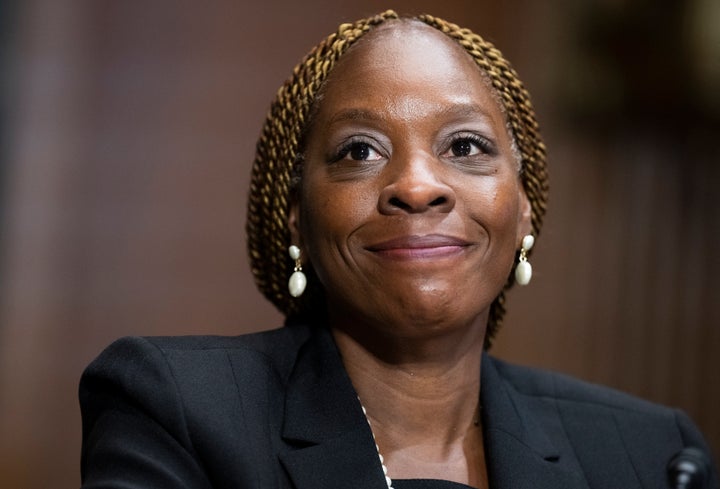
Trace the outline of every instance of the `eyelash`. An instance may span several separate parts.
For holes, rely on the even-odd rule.
[[[459,134],[453,135],[448,144],[446,152],[452,151],[454,145],[460,142],[466,141],[476,146],[482,154],[490,156],[496,156],[496,152],[494,144],[486,138],[473,133],[463,133]],[[470,156],[452,156],[457,158],[468,157]]]
[[[456,134],[451,137],[443,154],[447,153],[453,150],[453,146],[460,142],[468,142],[475,146],[482,155],[491,156],[496,156],[497,152],[493,143],[486,138],[474,133],[463,133]],[[336,163],[346,158],[352,151],[362,147],[366,148],[375,153],[380,154],[374,145],[363,139],[352,138],[340,147],[329,160],[330,163]],[[478,155],[448,155],[452,158],[471,158]],[[352,160],[355,161],[369,161],[366,159]]]
[[[330,163],[335,163],[346,158],[352,151],[360,147],[364,147],[369,148],[369,150],[379,154],[380,152],[376,149],[375,149],[374,145],[368,142],[363,139],[355,139],[353,138],[343,144],[335,153],[329,160]],[[364,160],[352,160],[355,161],[366,161]]]

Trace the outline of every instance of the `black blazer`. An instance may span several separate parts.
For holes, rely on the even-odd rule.
[[[299,325],[268,332],[236,337],[127,338],[115,342],[90,365],[81,379],[80,393],[83,421],[82,473],[84,488],[211,488],[386,489],[372,435],[330,333],[325,329]],[[697,429],[682,412],[656,405],[605,388],[584,383],[558,374],[514,366],[485,355],[482,362],[481,399],[488,473],[491,489],[666,488],[666,462],[685,445],[708,449]],[[719,488],[714,468],[710,488]]]

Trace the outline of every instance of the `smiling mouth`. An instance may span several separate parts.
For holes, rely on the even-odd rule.
[[[455,237],[440,235],[427,235],[425,236],[406,236],[389,240],[369,246],[365,249],[383,257],[398,260],[411,260],[434,259],[450,257],[460,254],[471,244],[466,241]]]

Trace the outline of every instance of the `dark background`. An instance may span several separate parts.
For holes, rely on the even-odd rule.
[[[254,288],[248,270],[243,229],[248,178],[256,137],[272,96],[304,53],[339,24],[392,7],[402,13],[429,12],[468,27],[495,42],[513,62],[532,94],[549,149],[552,187],[548,221],[535,249],[533,284],[509,295],[509,316],[495,349],[497,354],[521,363],[553,368],[685,409],[697,421],[716,451],[720,451],[720,292],[720,208],[717,193],[720,177],[720,2],[708,0],[398,1],[390,3],[369,0],[348,6],[335,0],[242,2],[59,0],[0,2],[1,80],[0,159],[0,488],[69,488],[79,486],[80,421],[76,384],[85,365],[116,337],[131,334],[235,334],[279,326],[281,318]]]

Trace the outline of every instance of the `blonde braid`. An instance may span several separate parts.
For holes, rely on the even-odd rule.
[[[287,222],[289,201],[293,185],[293,178],[298,178],[302,171],[301,143],[317,97],[334,64],[352,45],[373,28],[389,20],[398,18],[397,13],[390,11],[350,24],[342,24],[336,32],[317,45],[295,68],[291,77],[278,91],[257,144],[256,157],[252,171],[246,227],[251,268],[258,288],[285,316],[322,314],[325,306],[323,289],[316,278],[310,276],[308,288],[300,300],[290,298],[287,288],[288,272],[293,265],[287,254],[290,238]],[[512,136],[521,158],[520,178],[532,208],[532,225],[535,236],[539,234],[546,209],[548,186],[545,149],[528,93],[510,65],[494,46],[469,30],[429,15],[421,15],[418,20],[442,32],[462,46],[487,76],[504,109]],[[503,290],[492,304],[489,317],[486,344],[487,348],[500,325],[505,312],[505,295]],[[510,273],[505,290],[512,286],[514,274]],[[312,275],[311,266],[306,271]]]

